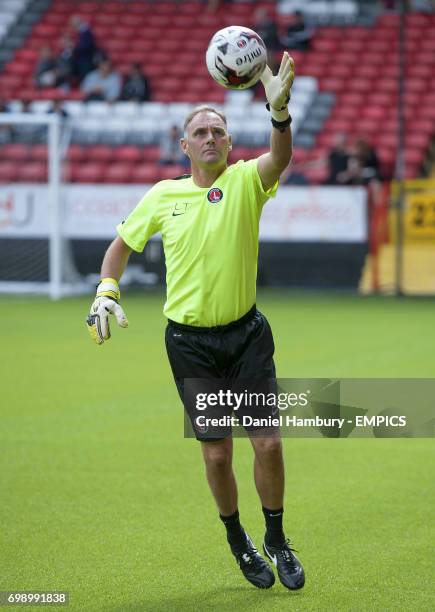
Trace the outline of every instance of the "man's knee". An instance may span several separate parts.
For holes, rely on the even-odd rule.
[[[282,443],[280,438],[275,437],[263,438],[257,438],[252,440],[256,455],[260,458],[264,458],[279,459],[282,455]]]
[[[210,468],[221,471],[225,471],[231,468],[232,462],[232,446],[225,441],[220,442],[222,443],[203,443],[203,454],[206,465]]]

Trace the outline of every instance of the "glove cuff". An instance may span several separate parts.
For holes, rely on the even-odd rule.
[[[270,109],[270,114],[272,119],[280,123],[286,121],[289,117],[289,111],[287,107],[282,108],[284,109],[277,110],[273,108]]]
[[[96,297],[107,297],[114,300],[114,301],[119,302],[120,300],[120,292],[118,283],[115,279],[111,278],[103,278],[99,284],[97,290]]]
[[[272,107],[268,101],[266,104],[266,108],[271,114],[271,116],[275,121],[280,122],[286,121],[289,118],[288,103],[290,99],[289,96],[286,101],[284,106],[279,109]]]

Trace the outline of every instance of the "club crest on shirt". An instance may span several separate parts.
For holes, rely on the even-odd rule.
[[[215,204],[219,203],[222,199],[223,197],[223,193],[221,189],[217,188],[211,188],[207,194],[207,198],[208,200],[211,204]]]

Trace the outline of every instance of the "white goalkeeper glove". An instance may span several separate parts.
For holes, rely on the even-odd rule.
[[[111,337],[109,321],[109,314],[113,314],[116,318],[117,322],[120,327],[128,327],[128,321],[122,308],[119,304],[120,294],[118,283],[115,279],[109,278],[103,278],[97,288],[96,297],[91,307],[91,311],[87,318],[87,322],[88,330],[93,341],[100,345]]]
[[[278,73],[275,77],[268,65],[262,73],[261,80],[264,87],[267,100],[269,104],[271,116],[276,122],[284,122],[289,116],[287,105],[290,99],[290,92],[294,77],[294,62],[287,52],[284,52]]]

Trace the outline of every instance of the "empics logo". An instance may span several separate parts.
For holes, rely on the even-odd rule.
[[[223,193],[221,189],[217,188],[211,188],[207,194],[207,198],[210,203],[212,204],[216,204],[220,202],[223,198]]]

